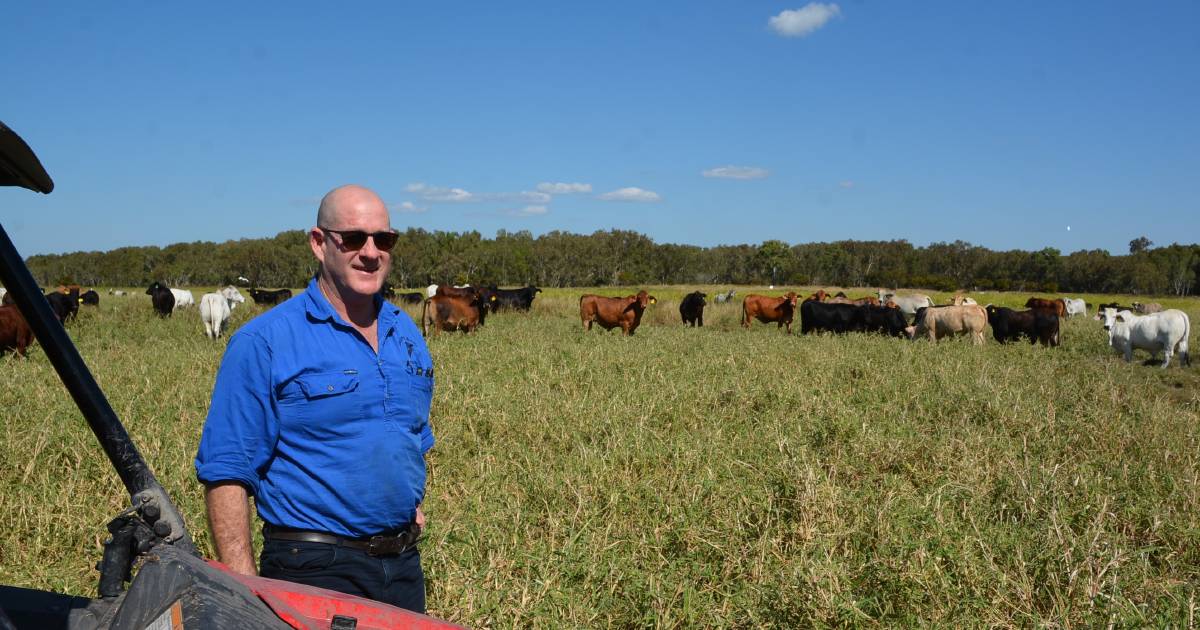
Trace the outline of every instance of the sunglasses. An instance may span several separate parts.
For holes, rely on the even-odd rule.
[[[389,251],[396,245],[399,235],[394,231],[384,231],[369,233],[359,230],[335,230],[318,226],[323,232],[337,234],[341,240],[341,245],[345,250],[356,251],[363,247],[369,237],[373,239],[376,248],[382,251]]]

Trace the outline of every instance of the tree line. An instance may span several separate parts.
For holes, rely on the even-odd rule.
[[[942,290],[990,290],[1191,295],[1200,292],[1200,244],[1157,246],[1143,236],[1131,241],[1129,254],[1113,255],[1101,249],[1076,251],[1065,255],[1056,249],[995,251],[962,241],[915,246],[905,240],[789,244],[783,241],[709,247],[657,243],[643,234],[625,230],[598,231],[589,235],[555,231],[535,237],[528,231],[499,231],[493,239],[484,238],[478,231],[448,232],[411,228],[403,232],[394,251],[390,282],[397,287],[422,287],[432,283],[550,287],[661,284],[753,284],[906,287]],[[26,264],[42,286],[73,283],[89,286],[146,286],[157,280],[172,286],[236,284],[239,276],[260,287],[303,287],[317,269],[304,231],[294,229],[269,238],[118,248],[113,250],[30,256]]]

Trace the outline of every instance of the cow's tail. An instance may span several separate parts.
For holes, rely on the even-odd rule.
[[[1182,366],[1186,367],[1190,365],[1189,348],[1190,326],[1190,319],[1187,313],[1183,313],[1184,323],[1184,333],[1177,347]]]
[[[430,298],[423,301],[422,309],[421,320],[422,333],[424,337],[428,337],[427,312],[428,306],[429,308]]]

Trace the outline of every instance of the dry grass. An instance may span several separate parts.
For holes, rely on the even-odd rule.
[[[658,300],[634,337],[580,329],[576,289],[543,292],[532,313],[497,315],[475,336],[443,335],[430,343],[439,370],[433,421],[439,444],[430,456],[429,537],[424,547],[431,613],[473,626],[513,628],[866,625],[1131,626],[1191,625],[1200,576],[1200,370],[1127,365],[1108,349],[1099,323],[1079,319],[1066,322],[1060,349],[944,342],[938,345],[869,336],[788,336],[764,325],[740,329],[740,304],[709,306],[703,330],[679,325],[677,302],[691,287],[653,287]],[[0,579],[7,583],[93,595],[104,523],[128,500],[42,353],[28,359],[0,358],[6,385],[0,392],[5,417],[0,454]],[[200,492],[191,465],[223,344],[206,341],[194,309],[163,322],[151,315],[148,298],[103,299],[98,311],[85,311],[70,333],[160,479],[178,502],[202,549],[209,550]],[[1200,302],[1158,300],[1199,317]],[[1016,306],[1027,296],[996,294],[984,300]],[[234,316],[241,323],[253,310],[237,309]],[[634,291],[598,289],[612,296]]]

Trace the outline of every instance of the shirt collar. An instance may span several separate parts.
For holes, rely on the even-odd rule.
[[[306,311],[310,317],[317,321],[331,321],[344,326],[350,326],[336,312],[318,285],[317,277],[313,276],[305,290],[305,305]],[[386,332],[395,326],[395,317],[400,313],[400,308],[386,301],[381,294],[376,294],[373,299],[377,313],[378,327],[379,331]]]

